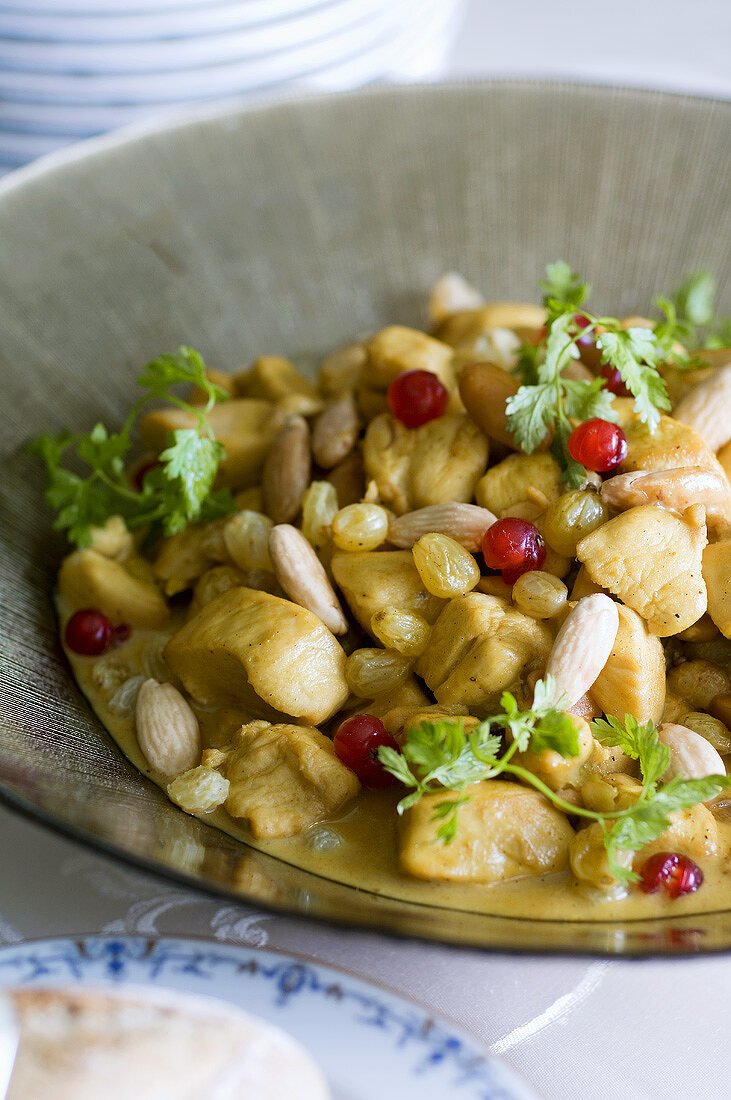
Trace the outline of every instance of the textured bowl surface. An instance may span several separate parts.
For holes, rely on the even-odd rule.
[[[57,644],[50,596],[63,542],[50,532],[38,466],[22,454],[24,444],[39,431],[121,421],[140,364],[183,341],[198,348],[210,364],[233,368],[261,353],[320,353],[389,321],[417,322],[429,283],[444,270],[459,269],[491,298],[530,298],[546,261],[565,256],[594,283],[594,300],[615,313],[647,310],[655,293],[673,287],[690,268],[708,267],[729,287],[729,106],[709,100],[578,86],[500,83],[380,90],[237,111],[99,142],[8,178],[0,188],[0,369],[4,406],[0,500],[0,789],[9,801],[74,834],[149,867],[264,905],[408,934],[508,950],[638,953],[731,948],[728,913],[649,922],[576,925],[475,916],[397,902],[328,882],[257,854],[180,812],[122,758],[76,689]]]

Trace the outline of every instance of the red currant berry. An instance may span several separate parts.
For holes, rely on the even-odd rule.
[[[546,549],[544,540],[537,528],[528,521],[514,517],[506,517],[491,525],[485,533],[482,544],[483,556],[488,568],[500,570],[506,583],[513,584],[522,573],[541,568],[545,560]]]
[[[376,788],[391,786],[393,778],[383,767],[377,757],[378,746],[384,745],[399,751],[399,746],[395,739],[387,730],[379,718],[368,714],[356,714],[345,720],[339,727],[334,738],[334,750],[341,762],[354,772],[365,787]]]
[[[93,609],[83,609],[74,613],[69,620],[65,629],[65,642],[69,649],[78,654],[86,656],[97,656],[105,652],[110,646],[114,633],[114,628],[108,618],[98,611]]]
[[[640,868],[639,888],[646,893],[654,893],[661,889],[672,899],[696,891],[703,883],[703,874],[699,866],[688,857],[676,853],[660,852],[649,857]]]
[[[595,347],[595,341],[593,330],[586,334],[582,334],[577,337],[576,343],[580,348]],[[573,320],[576,327],[582,330],[590,326],[592,322],[588,318],[581,314],[574,314]]]
[[[440,416],[445,412],[449,396],[448,391],[435,374],[424,370],[411,370],[398,375],[389,387],[387,396],[388,404],[395,418],[408,427],[418,427]]]
[[[130,624],[126,623],[122,623],[113,628],[113,636],[112,643],[114,646],[118,646],[126,642],[130,638],[132,631]]]
[[[139,466],[135,472],[133,478],[134,485],[138,492],[142,492],[144,487],[144,479],[147,473],[156,468],[159,464],[159,459],[151,459]]]
[[[630,392],[625,385],[618,369],[612,367],[607,363],[600,368],[600,374],[605,380],[604,386],[608,391],[617,396],[624,397],[628,397],[632,396]]]
[[[608,421],[598,418],[594,418],[580,424],[569,437],[567,445],[569,452],[574,459],[589,470],[597,472],[607,472],[617,467],[627,455],[628,447],[626,436],[620,427]]]

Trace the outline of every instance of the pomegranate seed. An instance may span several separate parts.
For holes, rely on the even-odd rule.
[[[639,888],[646,893],[654,893],[661,889],[672,899],[696,891],[703,883],[703,874],[699,866],[688,857],[676,853],[660,852],[649,857],[641,866]]]
[[[105,652],[110,646],[114,633],[114,629],[109,619],[100,612],[93,609],[83,609],[74,613],[69,620],[65,629],[65,640],[69,649],[78,654],[88,656],[97,656]]]
[[[144,487],[144,479],[147,473],[156,468],[159,464],[159,459],[151,459],[138,467],[134,474],[133,481],[138,492],[142,492]]]
[[[608,421],[598,418],[594,418],[579,425],[571,434],[567,444],[569,452],[574,459],[589,470],[597,472],[607,472],[617,467],[627,455],[628,447],[626,436],[620,427]]]
[[[485,533],[482,544],[483,555],[488,568],[500,570],[504,581],[512,585],[523,573],[540,568],[545,561],[546,549],[544,540],[537,528],[528,521],[514,517],[506,517],[491,525]]]
[[[619,370],[606,363],[600,370],[600,374],[605,380],[605,388],[614,395],[622,397],[628,397],[632,396],[631,391],[628,390],[623,381]]]
[[[356,714],[345,720],[339,727],[334,738],[334,750],[341,762],[354,772],[365,787],[378,788],[390,786],[395,780],[377,759],[376,751],[382,744],[399,751],[399,746],[395,739],[387,730],[379,718],[368,714]]]
[[[449,396],[447,389],[433,373],[423,370],[411,370],[403,373],[396,377],[389,387],[387,396],[388,404],[395,418],[408,427],[418,427],[442,415],[445,411]]]

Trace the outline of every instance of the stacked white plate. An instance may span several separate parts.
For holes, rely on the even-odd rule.
[[[4,0],[0,0],[0,170],[6,170],[68,143],[173,108],[238,96],[259,97],[294,87],[315,90],[340,90],[379,80],[427,79],[439,75],[458,25],[462,0]]]

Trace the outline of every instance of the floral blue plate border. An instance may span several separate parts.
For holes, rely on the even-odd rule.
[[[0,949],[0,987],[15,985],[46,987],[73,984],[95,986],[148,986],[218,997],[282,1027],[306,1047],[325,1072],[336,1100],[383,1100],[391,1096],[435,1100],[451,1097],[478,1100],[538,1100],[533,1092],[500,1063],[484,1054],[475,1042],[448,1023],[433,1018],[414,1002],[338,970],[275,951],[213,944],[205,940],[131,937],[127,938],[79,937],[29,942]]]

